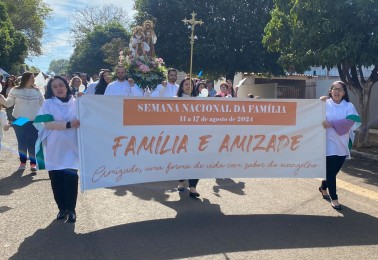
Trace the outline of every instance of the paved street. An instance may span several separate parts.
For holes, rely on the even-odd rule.
[[[57,210],[52,194],[47,172],[41,171],[35,176],[30,176],[30,170],[17,171],[18,163],[14,133],[12,129],[5,133],[4,147],[0,154],[0,259],[180,259],[184,258],[203,259],[378,259],[378,162],[359,158],[348,161],[339,177],[338,187],[339,201],[344,206],[341,212],[334,211],[328,202],[322,199],[318,189],[320,181],[315,179],[238,179],[200,180],[198,187],[202,199],[197,201],[190,199],[188,191],[179,193],[175,190],[176,182],[164,182],[133,185],[107,189],[98,189],[79,194],[77,210],[78,218],[75,225],[55,220]]]

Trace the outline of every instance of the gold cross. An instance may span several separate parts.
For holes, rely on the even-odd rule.
[[[189,20],[186,19],[182,20],[185,24],[190,24],[191,26],[192,32],[191,37],[189,37],[191,40],[190,44],[194,44],[195,37],[194,36],[194,29],[195,25],[199,24],[200,25],[204,24],[202,20],[195,20],[196,13],[192,12],[192,18]]]
[[[192,75],[192,70],[193,52],[193,47],[195,38],[194,33],[194,29],[196,24],[202,25],[203,23],[203,21],[201,20],[195,20],[196,13],[193,11],[191,15],[193,17],[189,20],[186,19],[182,20],[184,23],[185,24],[190,24],[191,26],[191,36],[189,37],[191,41],[190,40],[191,48],[190,65],[190,71],[189,75],[190,81],[191,83]]]

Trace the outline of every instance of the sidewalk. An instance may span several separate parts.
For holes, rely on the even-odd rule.
[[[355,147],[351,150],[351,155],[354,156],[358,157],[362,157],[373,160],[378,161],[378,129],[371,129],[369,130],[370,134],[370,143],[371,147],[367,148],[364,148],[360,150],[356,150]]]

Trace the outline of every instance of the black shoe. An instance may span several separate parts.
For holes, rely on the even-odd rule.
[[[189,196],[193,198],[197,198],[200,197],[200,194],[196,192],[190,192]]]
[[[184,182],[179,181],[179,186],[178,184],[177,190],[181,192],[185,190],[185,187]]]
[[[60,219],[64,219],[67,215],[67,211],[65,210],[60,210],[57,215],[57,219],[59,220]]]
[[[336,210],[342,210],[342,208],[340,204],[339,205],[335,205],[331,203],[331,206]]]
[[[321,192],[323,199],[328,200],[330,200],[330,196],[328,195],[324,195],[322,191],[323,191],[321,187],[319,187],[319,191]]]
[[[68,222],[72,222],[72,223],[76,222],[76,212],[74,210],[70,210],[69,212],[68,210]]]

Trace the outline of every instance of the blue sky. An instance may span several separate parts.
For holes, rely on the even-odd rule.
[[[53,11],[50,19],[46,21],[47,24],[42,42],[43,55],[26,60],[27,64],[35,66],[45,73],[48,69],[50,62],[55,59],[68,59],[73,52],[72,42],[69,40],[70,34],[69,35],[70,18],[73,14],[73,10],[83,8],[87,5],[92,6],[99,6],[107,4],[112,4],[117,6],[121,3],[128,17],[132,18],[135,13],[132,9],[133,5],[133,0],[91,0],[90,2],[86,0],[68,0],[64,1],[60,0],[44,0],[45,3],[49,4]]]

